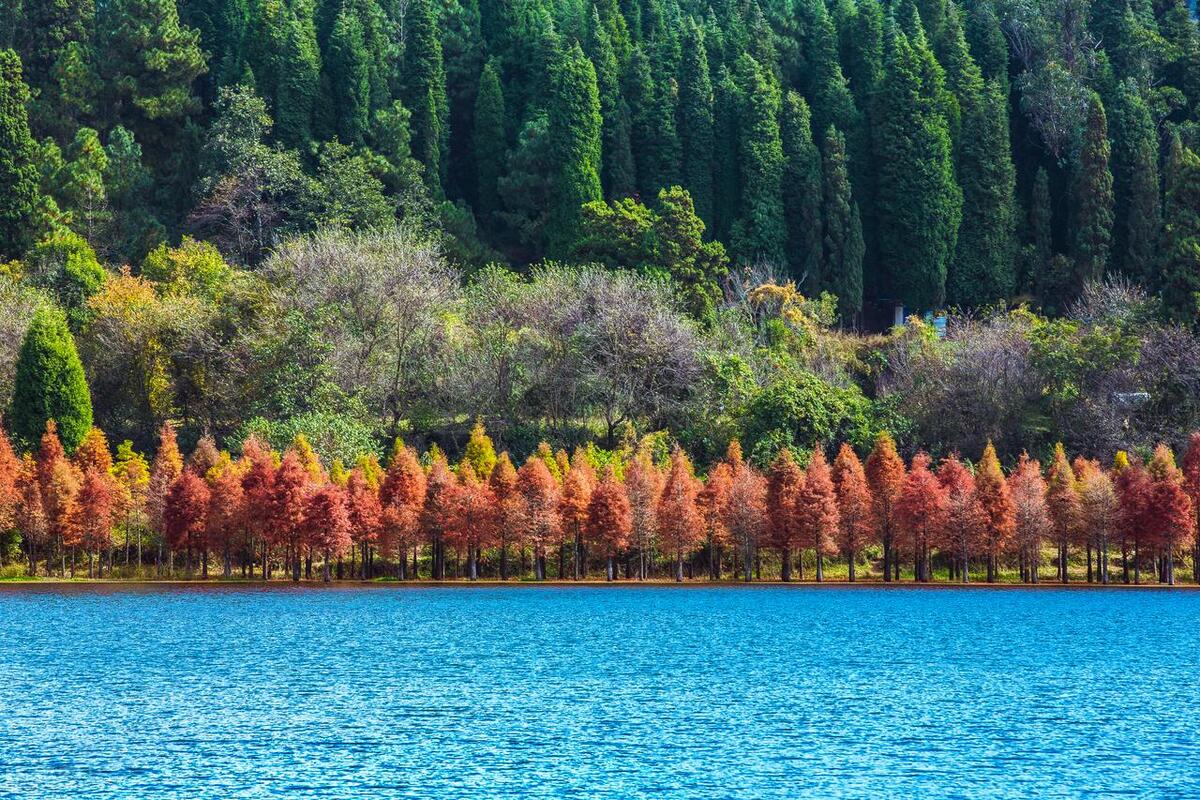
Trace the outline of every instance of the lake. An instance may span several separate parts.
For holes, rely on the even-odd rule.
[[[750,587],[197,588],[94,586],[0,586],[0,798],[708,798],[1200,796],[1200,591]]]

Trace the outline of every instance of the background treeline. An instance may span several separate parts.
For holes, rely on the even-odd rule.
[[[103,432],[93,427],[70,458],[50,421],[35,453],[18,460],[7,438],[0,434],[0,531],[13,530],[0,556],[27,564],[27,574],[75,575],[82,555],[89,576],[208,576],[212,564],[226,577],[270,579],[275,569],[288,578],[511,579],[586,579],[591,567],[602,566],[606,580],[663,577],[803,580],[808,566],[815,580],[873,578],[928,582],[934,579],[1039,582],[1048,563],[1057,581],[1142,583],[1143,569],[1160,583],[1175,584],[1177,559],[1191,560],[1191,578],[1200,584],[1200,540],[1196,536],[1200,494],[1200,433],[1193,434],[1180,468],[1169,446],[1159,445],[1146,465],[1119,450],[1110,468],[1055,447],[1048,470],[1024,454],[1006,476],[990,441],[974,467],[951,454],[936,466],[922,450],[907,465],[889,435],[880,433],[864,463],[849,444],[842,444],[831,464],[820,445],[801,463],[784,447],[764,472],[746,461],[736,440],[701,480],[682,449],[654,436],[609,450],[590,444],[569,455],[543,444],[517,469],[506,450],[498,455],[481,422],[476,424],[460,461],[453,467],[436,445],[421,455],[398,439],[385,468],[373,454],[362,454],[351,469],[336,459],[328,470],[301,434],[281,456],[251,435],[236,459],[205,436],[185,462],[172,427],[164,424],[152,464],[123,444],[113,457]]]

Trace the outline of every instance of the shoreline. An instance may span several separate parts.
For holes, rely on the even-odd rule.
[[[1069,583],[1043,582],[1037,584],[1015,583],[885,582],[881,580],[830,581],[704,581],[700,580],[677,582],[672,579],[656,579],[641,581],[566,580],[526,581],[503,581],[495,579],[435,581],[431,580],[346,580],[325,582],[321,580],[252,580],[213,578],[205,579],[143,579],[49,578],[0,580],[0,591],[20,589],[78,587],[113,587],[178,589],[192,588],[329,589],[349,588],[408,589],[454,588],[459,589],[493,588],[533,589],[552,588],[592,588],[619,589],[645,588],[702,589],[806,588],[833,589],[1000,590],[1072,590],[1076,591],[1141,590],[1198,591],[1200,585],[1191,583],[1171,585],[1145,582],[1140,584],[1073,582]]]

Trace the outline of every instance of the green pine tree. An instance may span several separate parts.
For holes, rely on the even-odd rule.
[[[367,133],[371,114],[370,58],[366,48],[363,27],[354,4],[343,4],[332,29],[328,51],[327,65],[338,127],[338,137],[344,144],[361,145]]]
[[[762,261],[780,268],[786,263],[785,253],[787,234],[782,197],[784,158],[779,122],[781,99],[780,89],[772,75],[745,53],[738,62],[738,77],[745,98],[741,111],[738,166],[742,195],[739,214],[730,236],[732,250],[738,260],[749,265]]]
[[[498,182],[502,174],[507,150],[507,138],[505,128],[505,102],[497,63],[494,58],[487,62],[480,77],[473,122],[475,163],[477,167],[477,182],[475,211],[485,229],[493,223],[493,216],[500,208]]]
[[[317,103],[321,64],[315,29],[311,21],[300,18],[296,13],[288,11],[284,17],[285,23],[281,36],[281,51],[275,56],[278,65],[277,82],[273,85],[275,132],[280,142],[291,148],[308,149],[313,138],[314,109]]]
[[[884,77],[877,95],[872,129],[877,177],[876,211],[879,261],[888,276],[883,292],[914,310],[931,309],[944,303],[947,266],[954,252],[961,215],[962,193],[954,177],[948,123],[922,82],[922,62],[903,32],[893,26],[889,34],[889,52]]]
[[[1059,288],[1052,282],[1050,266],[1053,255],[1052,230],[1053,218],[1048,173],[1040,166],[1036,173],[1030,197],[1026,231],[1026,240],[1023,257],[1023,272],[1020,284],[1021,291],[1035,295],[1042,304]]]
[[[611,40],[610,28],[602,21],[597,8],[593,8],[587,39],[587,53],[596,71],[603,123],[602,134],[602,184],[606,196],[613,197],[627,196],[635,191],[635,171],[632,152],[630,111],[621,91],[620,80],[620,66],[616,51]]]
[[[671,100],[668,83],[655,79],[654,65],[644,49],[639,47],[634,51],[631,61],[627,87],[632,119],[632,146],[638,190],[644,196],[656,196],[661,189],[678,183],[680,154],[675,119],[675,111]]]
[[[999,17],[994,6],[990,0],[981,0],[972,4],[965,12],[965,34],[971,55],[979,67],[985,80],[1000,82],[1003,94],[1007,97],[1009,92],[1009,50],[1007,41],[1001,28]]]
[[[1157,286],[1158,249],[1161,237],[1162,213],[1159,189],[1159,156],[1158,131],[1148,105],[1137,85],[1130,79],[1119,84],[1111,109],[1110,137],[1112,145],[1112,167],[1114,206],[1113,251],[1113,267],[1143,285]]]
[[[1171,318],[1195,327],[1200,316],[1200,159],[1195,152],[1181,145],[1179,137],[1175,135],[1171,141],[1167,162],[1167,185],[1161,271],[1164,303]]]
[[[785,164],[783,178],[783,198],[787,232],[787,253],[790,272],[798,281],[804,280],[808,291],[814,295],[828,288],[822,266],[821,196],[822,190],[821,156],[813,140],[809,107],[799,93],[791,91],[784,97],[780,126]]]
[[[548,252],[553,257],[568,257],[580,237],[581,208],[585,203],[602,199],[600,179],[602,122],[600,115],[600,103],[595,71],[579,45],[575,44],[563,54],[551,78],[551,104],[549,112],[551,166],[552,170],[550,222],[548,230]]]
[[[963,210],[956,251],[947,279],[947,297],[950,302],[965,307],[977,307],[1010,297],[1016,289],[1015,248],[1016,211],[1015,206],[1015,173],[1009,141],[1008,103],[999,82],[991,81],[978,93],[964,95],[962,140],[959,146],[958,173],[963,195]]]
[[[0,262],[18,258],[39,234],[42,224],[43,199],[39,186],[39,171],[36,159],[37,147],[30,133],[27,112],[29,91],[23,80],[20,59],[12,50],[2,50],[0,54]]]
[[[47,304],[36,311],[25,334],[15,369],[15,389],[6,421],[14,438],[21,446],[31,449],[35,447],[49,419],[55,419],[63,446],[70,452],[76,448],[93,424],[92,404],[85,375],[63,312]]]
[[[107,165],[103,177],[111,223],[105,244],[112,259],[118,263],[140,263],[147,253],[165,238],[165,230],[155,215],[151,205],[152,177],[142,161],[142,152],[132,133],[118,125],[109,135],[105,150]]]
[[[739,166],[740,151],[739,136],[741,122],[740,109],[745,105],[745,96],[729,71],[722,65],[718,71],[718,79],[714,88],[714,124],[713,191],[714,201],[712,231],[717,240],[728,242],[735,222],[739,214],[742,193]]]
[[[713,224],[714,206],[713,166],[714,146],[714,97],[704,36],[694,22],[689,21],[684,32],[681,69],[679,83],[678,125],[683,183],[694,203],[697,215],[708,225]]]
[[[431,0],[411,0],[406,11],[406,38],[404,54],[405,93],[403,98],[405,106],[412,112],[412,146],[414,155],[425,167],[429,187],[434,196],[441,196],[446,167],[445,158],[448,152],[448,104],[444,63],[435,10]]]
[[[1110,151],[1106,113],[1099,96],[1093,92],[1089,100],[1083,142],[1074,171],[1072,186],[1072,199],[1074,242],[1073,256],[1077,283],[1101,279],[1107,271],[1112,239],[1113,219],[1113,180],[1109,165]]]
[[[863,301],[863,262],[865,250],[859,211],[853,200],[846,160],[845,139],[832,125],[828,130],[823,142],[822,163],[823,190],[822,195],[823,238],[822,245],[824,268],[823,288],[838,297],[838,312],[843,322],[850,323],[861,310]]]

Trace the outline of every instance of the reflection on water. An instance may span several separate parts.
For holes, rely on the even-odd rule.
[[[303,588],[21,587],[0,587],[0,797],[45,798],[496,798],[1078,797],[1082,796],[1197,797],[1200,790],[1200,593],[1144,591],[932,591],[873,588]]]

